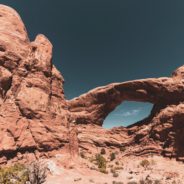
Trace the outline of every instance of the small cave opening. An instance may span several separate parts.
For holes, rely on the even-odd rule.
[[[148,117],[150,114],[153,107],[153,104],[146,102],[140,102],[128,101],[124,101],[111,112],[106,118],[103,123],[103,127],[107,129],[109,129],[115,127],[119,127],[121,126],[126,127],[131,125]]]

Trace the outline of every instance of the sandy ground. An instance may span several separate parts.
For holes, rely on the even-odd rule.
[[[173,159],[170,159],[157,156],[144,157],[124,157],[120,159],[119,158],[113,161],[107,163],[107,169],[108,173],[106,174],[100,172],[97,166],[86,159],[80,159],[76,162],[72,162],[69,158],[64,158],[61,156],[57,156],[57,158],[48,161],[48,165],[50,172],[45,183],[46,184],[86,184],[90,183],[101,184],[184,184],[184,164]],[[150,164],[144,164],[148,162]],[[113,174],[115,170],[115,174]]]

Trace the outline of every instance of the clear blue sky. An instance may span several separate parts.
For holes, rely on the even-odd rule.
[[[169,76],[174,69],[183,64],[184,56],[184,0],[64,0],[30,0],[32,1],[18,0],[14,1],[10,0],[0,0],[2,4],[10,5],[18,11],[25,23],[32,41],[38,33],[43,33],[50,39],[54,46],[53,62],[59,69],[62,73],[65,79],[65,94],[68,99],[75,97],[93,88],[113,82],[119,82],[123,81],[150,77]],[[151,106],[150,104],[127,102],[120,106],[110,115],[105,122],[105,127],[111,127],[115,125],[126,125],[136,121],[146,116],[150,112]]]

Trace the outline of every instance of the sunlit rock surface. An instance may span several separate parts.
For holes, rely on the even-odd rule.
[[[116,83],[94,89],[89,92],[69,101],[65,100],[63,86],[64,80],[62,76],[52,63],[52,45],[48,39],[43,35],[38,35],[33,42],[29,40],[24,24],[16,11],[4,5],[0,5],[0,164],[20,160],[29,161],[42,157],[51,157],[57,153],[66,153],[76,158],[79,152],[84,151],[89,154],[98,152],[98,148],[114,149],[125,147],[124,155],[131,155],[138,156],[152,153],[153,154],[162,155],[183,160],[184,156],[184,146],[183,142],[184,138],[184,68],[183,66],[174,71],[171,77],[159,78],[153,78]],[[149,102],[154,104],[153,108],[149,117],[128,127],[119,127],[108,130],[102,128],[103,121],[118,105],[125,101],[134,101]]]

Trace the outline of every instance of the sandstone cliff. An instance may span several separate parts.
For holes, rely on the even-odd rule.
[[[69,101],[65,99],[63,87],[64,80],[60,72],[56,69],[52,63],[52,45],[44,35],[38,35],[35,40],[31,42],[28,37],[24,24],[16,11],[4,5],[0,5],[0,165],[8,161],[27,160],[33,160],[40,157],[47,157],[51,156],[57,152],[68,152],[73,157],[77,156],[79,152],[84,151],[90,153],[98,152],[98,148],[104,147],[108,149],[118,149],[123,146],[125,149],[124,155],[130,154],[134,155],[153,154],[168,156],[183,160],[184,156],[184,144],[183,146],[184,135],[184,66],[181,67],[174,71],[171,77],[159,78],[154,78],[116,83],[94,89],[89,92]],[[109,113],[125,100],[134,101],[150,102],[154,104],[152,111],[149,117],[128,127],[119,127],[108,130],[102,128],[103,121]]]

